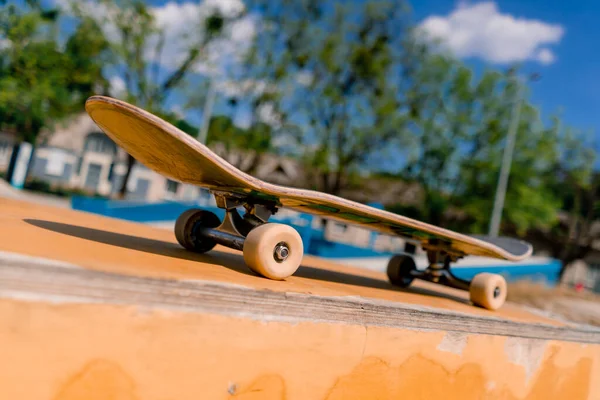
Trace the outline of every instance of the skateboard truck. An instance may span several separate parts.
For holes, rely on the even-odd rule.
[[[211,250],[218,244],[243,252],[245,262],[251,270],[266,277],[279,280],[287,278],[295,272],[300,265],[303,255],[303,246],[301,237],[296,230],[287,225],[275,223],[268,223],[269,217],[278,211],[274,203],[255,204],[247,202],[245,198],[234,194],[223,192],[213,192],[218,207],[225,210],[225,216],[222,222],[214,213],[200,209],[194,209],[188,210],[180,215],[175,224],[175,234],[178,241],[184,248],[199,253],[203,253]],[[247,210],[242,217],[236,208],[243,206]]]
[[[402,287],[409,287],[415,278],[424,280],[462,290],[469,291],[471,301],[475,304],[494,310],[500,307],[506,299],[507,287],[505,279],[500,275],[488,273],[477,274],[471,281],[464,280],[457,277],[451,272],[450,264],[458,260],[462,255],[451,253],[444,249],[443,244],[431,240],[428,244],[424,244],[422,248],[426,251],[429,264],[424,271],[417,270],[414,258],[407,254],[393,256],[390,260],[387,267],[387,275],[392,284]]]
[[[450,267],[450,263],[459,259],[451,256],[443,251],[427,251],[427,253],[429,264],[428,268],[423,271],[417,271],[414,273],[415,277],[425,280],[451,287],[463,290],[469,290],[470,282],[459,278],[452,274]]]

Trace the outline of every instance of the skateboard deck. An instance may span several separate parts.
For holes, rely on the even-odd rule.
[[[532,254],[532,246],[520,240],[503,237],[495,238],[462,234],[332,195],[310,190],[286,187],[265,182],[241,171],[217,155],[197,140],[158,117],[128,103],[105,96],[91,96],[86,103],[86,111],[99,127],[114,141],[137,160],[152,170],[174,180],[203,187],[215,191],[237,195],[257,204],[272,202],[278,206],[358,225],[379,232],[421,242],[425,246],[434,244],[441,245],[450,253],[456,256],[476,255],[515,261],[523,260]]]

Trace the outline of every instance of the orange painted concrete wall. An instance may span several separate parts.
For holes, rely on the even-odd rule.
[[[174,399],[405,399],[600,399],[600,345],[595,345],[530,339],[358,326],[345,324],[268,322],[249,319],[135,307],[98,304],[56,303],[0,299],[0,399],[72,400],[77,399],[159,400]]]
[[[249,306],[226,315],[210,313],[199,306],[185,312],[167,308],[161,300],[161,284],[129,286],[121,285],[118,276],[159,279],[169,282],[205,282],[252,290],[336,299],[359,298],[379,304],[398,304],[414,310],[428,308],[444,313],[460,313],[464,318],[455,322],[454,330],[483,316],[502,325],[502,321],[524,325],[515,335],[531,333],[526,326],[567,327],[563,322],[535,314],[507,302],[497,313],[471,306],[465,293],[420,281],[410,290],[396,290],[386,280],[384,273],[349,268],[308,256],[298,274],[282,282],[260,278],[247,271],[240,253],[220,248],[207,255],[190,254],[177,246],[172,232],[76,212],[0,199],[0,253],[32,256],[69,265],[44,269],[43,263],[25,267],[18,260],[0,267],[0,400],[199,399],[513,399],[600,399],[600,345],[480,334],[370,326],[355,323],[300,322],[289,317],[270,321],[268,315],[279,313],[274,307],[257,310]],[[81,280],[99,278],[90,272],[114,276],[90,296]],[[140,291],[154,295],[153,302],[135,302]],[[75,275],[62,274],[64,281],[51,274],[63,268]],[[417,315],[413,326],[423,326]],[[136,307],[130,303],[159,305]],[[184,297],[185,285],[177,293]],[[122,290],[129,296],[117,296]]]

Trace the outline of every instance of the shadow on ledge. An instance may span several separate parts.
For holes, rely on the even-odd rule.
[[[209,253],[201,254],[191,252],[174,243],[97,229],[62,223],[36,219],[24,219],[23,221],[36,227],[70,236],[118,247],[186,260],[216,264],[245,275],[258,276],[246,266],[241,255],[214,250]],[[400,291],[447,299],[462,303],[469,304],[468,300],[448,294],[422,288],[412,287],[406,289],[395,287],[386,280],[367,277],[307,266],[301,266],[294,276],[310,279],[391,291]]]

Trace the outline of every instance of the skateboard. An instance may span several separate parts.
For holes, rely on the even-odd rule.
[[[200,209],[188,209],[177,218],[174,231],[178,243],[187,250],[200,253],[208,252],[218,244],[242,251],[246,265],[257,274],[273,280],[283,280],[294,274],[301,264],[303,256],[303,244],[299,233],[289,225],[267,222],[281,208],[287,208],[364,227],[384,234],[395,235],[419,243],[427,255],[430,264],[424,271],[417,270],[413,257],[407,254],[399,254],[392,257],[388,263],[387,274],[391,284],[406,288],[417,278],[468,291],[473,304],[492,310],[498,309],[504,303],[507,292],[506,280],[499,274],[479,273],[470,282],[453,276],[450,267],[452,263],[465,256],[474,255],[516,261],[522,260],[531,255],[533,246],[520,240],[504,237],[495,238],[462,234],[332,195],[314,191],[281,186],[262,181],[241,171],[221,158],[200,142],[155,115],[125,102],[105,96],[91,96],[86,103],[86,111],[94,121],[112,140],[145,166],[173,180],[206,188],[214,195],[217,205],[226,211],[222,222],[214,213]]]

